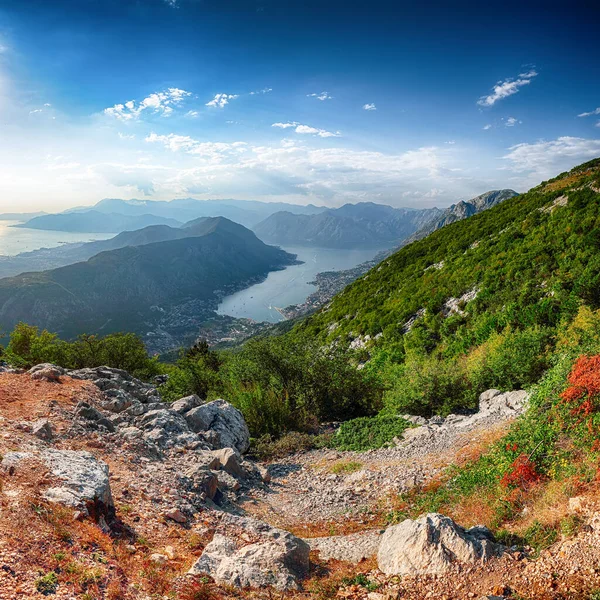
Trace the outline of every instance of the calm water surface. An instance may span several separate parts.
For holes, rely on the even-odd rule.
[[[11,227],[20,222],[16,221],[8,221],[0,220],[0,255],[11,256],[24,252],[35,250],[42,248],[50,248],[59,246],[65,243],[76,242],[83,242],[107,239],[114,237],[115,233],[73,233],[57,231],[47,231],[32,229]]]
[[[348,269],[372,258],[380,251],[376,249],[366,250],[345,250],[314,248],[284,247],[286,251],[298,255],[298,259],[304,261],[304,264],[291,266],[282,271],[271,272],[265,281],[225,298],[218,308],[218,314],[249,318],[260,321],[278,322],[284,320],[275,307],[284,308],[292,304],[300,304],[317,288],[307,282],[313,281],[317,273],[327,271]]]

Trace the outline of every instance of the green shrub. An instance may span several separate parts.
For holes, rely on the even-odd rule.
[[[10,335],[10,340],[4,354],[4,359],[17,366],[28,368],[37,364],[48,362],[67,368],[76,369],[89,367],[106,366],[125,370],[135,376],[148,378],[161,371],[156,359],[149,357],[143,342],[137,335],[130,333],[116,333],[101,337],[93,335],[81,335],[75,341],[69,342],[59,339],[57,335],[24,323],[18,323]]]
[[[503,390],[512,390],[530,386],[538,380],[549,365],[549,350],[552,346],[553,332],[550,328],[533,327],[520,331],[516,331],[508,328],[500,334],[494,334],[483,344],[474,351],[467,361],[469,377],[473,388],[480,391],[492,388],[497,388]]]
[[[339,450],[362,451],[384,447],[392,444],[395,437],[399,437],[410,426],[409,422],[399,417],[385,416],[364,417],[351,420],[343,423],[331,440],[331,445]]]
[[[48,595],[56,593],[58,586],[58,576],[54,571],[50,571],[45,575],[38,578],[35,583],[36,590],[40,593],[44,595]]]
[[[384,394],[385,415],[408,414],[428,416],[435,414],[448,414],[464,408],[473,408],[476,403],[476,394],[472,389],[462,362],[458,360],[444,360],[440,355],[432,356],[411,356],[404,364],[390,366],[385,373],[389,388]]]
[[[353,365],[354,353],[337,348],[324,349],[316,340],[309,341],[301,336],[293,339],[285,337],[250,340],[239,352],[224,354],[220,374],[225,396],[242,411],[248,422],[252,435],[258,437],[266,433],[276,437],[292,430],[309,432],[314,431],[318,422],[340,420],[374,414],[381,408],[382,386],[378,378],[367,369],[359,370]]]

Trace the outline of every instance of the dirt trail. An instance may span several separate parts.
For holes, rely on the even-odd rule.
[[[271,523],[311,537],[315,535],[331,535],[371,528],[381,524],[383,515],[392,508],[392,499],[399,494],[426,483],[452,464],[461,463],[477,455],[505,433],[510,424],[524,408],[520,405],[510,410],[481,412],[468,417],[433,418],[423,426],[410,430],[399,447],[362,452],[343,452],[332,450],[316,450],[298,454],[273,463],[268,467],[273,480],[266,489],[253,490],[250,498],[243,506],[246,511]]]

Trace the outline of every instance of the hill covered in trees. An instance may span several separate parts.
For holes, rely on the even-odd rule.
[[[264,277],[269,271],[279,269],[293,262],[295,257],[277,248],[265,245],[249,230],[224,218],[202,218],[184,230],[163,228],[145,236],[142,231],[122,235],[136,237],[137,243],[155,241],[101,252],[86,261],[59,268],[0,280],[0,321],[6,330],[22,321],[54,331],[66,338],[82,333],[122,331],[158,335],[163,331],[194,335],[194,320],[215,309],[220,298]]]
[[[366,369],[374,371],[386,382],[385,403],[387,410],[430,414],[474,405],[478,393],[488,387],[510,389],[533,384],[546,369],[555,350],[559,334],[585,307],[592,310],[600,308],[600,159],[582,165],[486,211],[437,230],[425,238],[404,247],[342,291],[326,307],[297,326],[290,335],[320,340],[322,344],[347,346],[357,351]]]

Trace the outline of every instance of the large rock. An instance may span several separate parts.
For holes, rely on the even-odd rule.
[[[479,398],[479,412],[488,414],[493,413],[500,413],[509,416],[522,412],[526,405],[529,395],[527,391],[523,390],[510,391],[502,393],[498,390],[492,389],[482,393]]]
[[[491,533],[487,528],[479,526],[466,530],[455,523],[452,519],[436,513],[431,513],[414,520],[408,519],[395,526],[389,527],[381,537],[377,558],[379,569],[387,575],[443,574],[451,570],[457,565],[479,563],[493,557],[501,555],[505,547],[494,542]]]
[[[213,451],[213,456],[218,460],[218,466],[232,476],[240,478],[245,478],[246,473],[243,467],[241,458],[238,452],[232,448],[223,448],[218,450]]]
[[[207,545],[202,554],[190,570],[191,574],[209,574],[217,583],[243,587],[274,587],[279,590],[299,589],[298,581],[308,573],[310,548],[306,542],[285,531],[273,527],[255,519],[224,514],[212,541]]]
[[[147,412],[136,420],[136,426],[145,431],[144,438],[162,448],[169,448],[177,446],[184,446],[196,443],[199,441],[197,436],[191,431],[185,419],[177,412],[163,408]]]
[[[242,453],[246,452],[250,445],[250,435],[247,425],[241,412],[226,401],[219,399],[194,408],[184,414],[185,418],[192,430],[197,433],[210,431],[218,436],[212,443],[217,448],[234,448]]]
[[[55,382],[59,382],[61,376],[65,374],[66,370],[61,367],[48,363],[42,363],[31,368],[28,372],[32,380],[37,380]]]
[[[192,409],[201,405],[201,399],[197,395],[193,394],[191,395],[177,400],[170,405],[170,409],[175,411],[181,414],[185,413]]]
[[[45,490],[42,496],[47,500],[87,511],[93,514],[112,511],[114,507],[109,480],[109,466],[86,451],[57,450],[49,449],[38,453],[26,453],[10,452],[4,455],[1,466],[10,473],[19,468],[19,464],[26,459],[39,460],[46,466],[52,478],[57,480],[55,485]]]

